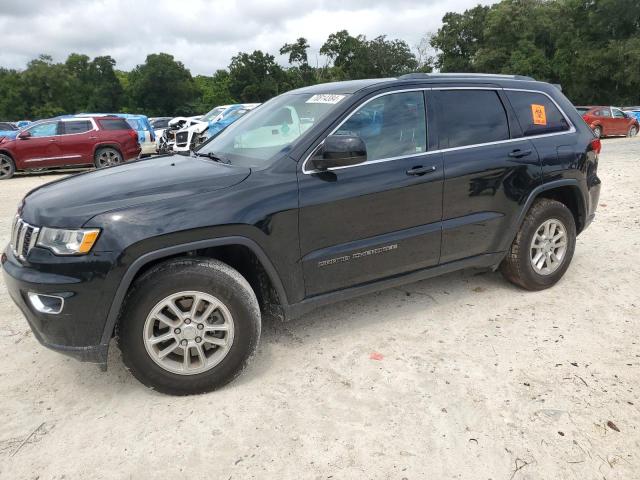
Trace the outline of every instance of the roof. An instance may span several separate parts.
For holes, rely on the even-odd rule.
[[[387,84],[391,85],[395,84],[438,83],[491,84],[507,85],[513,88],[514,84],[524,83],[551,85],[543,82],[538,82],[530,77],[518,75],[492,74],[464,73],[412,73],[393,78],[369,79],[324,83],[293,90],[287,93],[302,94],[318,94],[322,93],[345,94],[351,94],[375,85]]]

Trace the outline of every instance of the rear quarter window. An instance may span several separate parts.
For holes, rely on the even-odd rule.
[[[131,128],[129,124],[123,119],[118,118],[116,119],[97,119],[97,121],[103,130],[130,130]]]
[[[506,94],[509,100],[512,105],[523,132],[524,136],[528,136],[559,132],[569,130],[570,126],[558,108],[552,100],[544,94],[532,92],[512,91],[506,90]]]

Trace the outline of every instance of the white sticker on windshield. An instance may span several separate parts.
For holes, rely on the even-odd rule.
[[[305,102],[307,103],[311,103],[332,104],[336,104],[343,99],[346,95],[332,94],[315,94]]]

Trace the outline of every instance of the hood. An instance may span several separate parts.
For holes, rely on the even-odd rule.
[[[67,228],[78,228],[98,214],[151,202],[170,201],[184,201],[183,197],[210,192],[238,184],[249,176],[251,169],[218,163],[205,158],[174,155],[131,162],[118,166],[76,175],[45,185],[34,190],[26,196],[22,208],[22,216],[26,222],[38,225]]]

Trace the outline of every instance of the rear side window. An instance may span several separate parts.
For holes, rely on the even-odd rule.
[[[87,120],[80,121],[67,121],[61,122],[62,127],[60,132],[63,134],[74,134],[83,133],[92,130],[93,126],[91,122]]]
[[[442,118],[439,126],[441,133],[440,148],[451,148],[493,142],[509,139],[509,127],[505,109],[497,93],[492,90],[451,90],[440,92],[442,112]]]
[[[350,117],[337,131],[335,135],[356,135],[361,137],[367,146],[367,160],[376,160],[416,154],[426,151],[426,126],[424,97],[422,91],[387,94],[375,99],[365,104]]]
[[[98,122],[104,130],[130,130],[131,128],[127,122],[124,119],[119,118],[115,119],[98,119]]]
[[[569,125],[560,111],[550,98],[540,93],[516,91],[511,91],[507,90],[506,94],[514,109],[519,122],[525,136],[537,135],[565,131],[570,129]]]

